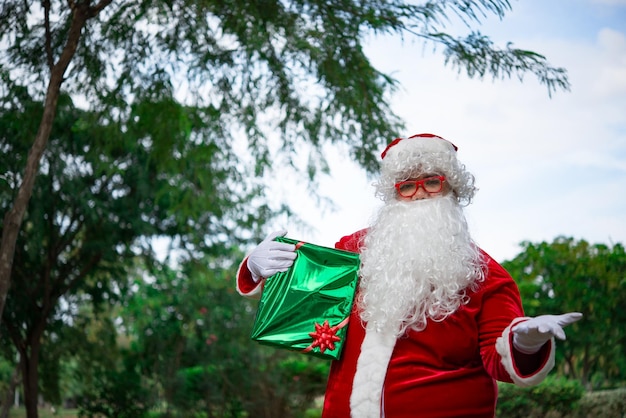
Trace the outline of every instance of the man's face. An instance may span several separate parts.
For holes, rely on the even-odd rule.
[[[448,194],[451,189],[444,176],[436,173],[426,173],[411,177],[406,180],[397,182],[395,185],[397,201],[412,201],[444,196]]]

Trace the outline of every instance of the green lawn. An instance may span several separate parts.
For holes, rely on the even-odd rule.
[[[61,409],[54,412],[49,408],[43,408],[38,411],[39,418],[77,418],[77,410],[73,409]],[[21,407],[19,408],[11,408],[9,414],[9,418],[25,418],[26,416],[25,408]]]

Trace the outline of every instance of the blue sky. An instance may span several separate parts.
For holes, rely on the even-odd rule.
[[[500,46],[511,40],[515,46],[544,54],[553,66],[567,68],[572,86],[571,92],[558,91],[551,99],[532,74],[526,74],[523,84],[516,80],[472,80],[443,65],[443,56],[417,44],[404,43],[392,38],[372,40],[367,51],[376,67],[400,80],[401,88],[392,98],[392,108],[407,121],[407,132],[390,133],[390,139],[422,132],[431,132],[449,139],[459,147],[458,157],[476,177],[479,192],[466,212],[473,235],[480,246],[499,261],[510,259],[519,253],[521,241],[551,241],[561,234],[595,243],[626,243],[626,0],[520,0],[511,2],[513,9],[502,21],[489,17],[480,30]],[[291,195],[292,205],[315,229],[300,228],[286,220],[280,226],[289,230],[288,236],[330,247],[342,236],[366,226],[380,203],[373,195],[372,180],[343,154],[331,150],[330,155],[331,174],[321,180],[322,192],[336,203],[335,211],[314,208],[314,203],[302,195]]]

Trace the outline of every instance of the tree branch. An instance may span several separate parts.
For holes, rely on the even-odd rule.
[[[45,0],[42,2],[44,10],[45,45],[44,46],[49,69],[52,70],[54,65],[54,61],[51,44],[52,42],[52,37],[50,25],[50,0]]]

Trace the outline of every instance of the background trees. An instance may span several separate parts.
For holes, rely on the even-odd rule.
[[[234,290],[234,272],[232,268],[222,269],[216,266],[199,272],[189,265],[176,271],[165,269],[154,271],[154,282],[146,281],[141,277],[136,278],[137,289],[120,313],[129,342],[128,353],[142,376],[152,382],[151,405],[164,405],[164,414],[175,416],[189,416],[201,410],[209,416],[239,416],[244,413],[259,417],[292,416],[310,405],[314,398],[324,391],[329,364],[292,353],[261,346],[249,340],[255,313],[255,303],[242,299]],[[216,260],[206,259],[206,265],[214,265]]]
[[[202,254],[223,254],[236,240],[227,240],[229,223],[248,223],[251,228],[264,219],[250,202],[258,192],[243,182],[236,168],[209,145],[191,142],[177,130],[171,129],[167,140],[154,144],[149,140],[155,117],[167,126],[187,119],[189,132],[195,131],[192,114],[164,99],[154,105],[163,108],[162,112],[145,115],[139,104],[130,114],[131,122],[122,129],[119,125],[102,123],[96,114],[76,109],[67,95],[59,99],[59,111],[34,189],[32,200],[15,254],[14,282],[10,290],[1,326],[20,353],[25,402],[35,408],[38,391],[38,373],[41,348],[58,339],[66,325],[76,323],[87,311],[96,319],[125,294],[131,292],[128,276],[139,256],[148,265],[157,264],[149,240],[161,236],[171,238],[186,254],[180,261]],[[0,158],[10,183],[17,181],[30,141],[29,125],[31,114],[41,108],[22,88],[18,107],[7,104],[0,120],[3,131],[3,147],[5,151]],[[3,188],[1,205],[4,209],[11,201],[12,189]]]
[[[567,237],[558,237],[552,242],[531,243],[527,242],[522,244],[523,251],[512,260],[502,264],[518,281],[527,315],[532,316],[556,312],[578,311],[584,313],[584,318],[567,331],[568,339],[557,346],[557,365],[561,374],[580,381],[589,388],[613,387],[626,379],[625,371],[626,335],[624,331],[626,316],[622,307],[626,302],[626,254],[622,244],[593,244]]]

